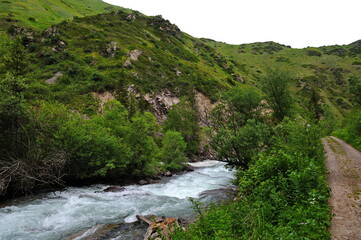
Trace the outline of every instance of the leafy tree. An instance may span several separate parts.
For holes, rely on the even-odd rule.
[[[179,170],[184,167],[183,166],[183,162],[184,164],[187,160],[185,153],[186,147],[186,143],[183,139],[182,135],[178,132],[172,131],[167,131],[164,136],[162,142],[162,146],[160,154],[160,159],[165,163],[167,168],[171,170]]]
[[[126,166],[127,171],[131,177],[140,177],[144,175],[153,174],[153,167],[159,150],[153,138],[155,134],[158,130],[158,126],[154,117],[151,113],[147,112],[143,114],[139,113],[129,119],[129,114],[126,108],[122,104],[115,100],[106,102],[103,116],[99,116],[94,119],[96,123],[109,130],[110,134],[114,137],[118,138],[121,144],[120,147],[128,160]]]
[[[282,121],[285,116],[290,112],[292,105],[292,98],[289,89],[289,85],[291,81],[291,77],[289,72],[283,71],[279,69],[268,69],[266,76],[262,80],[262,91],[266,94],[268,103],[274,113],[274,117],[279,121]]]
[[[131,147],[132,153],[131,161],[129,163],[127,167],[128,171],[133,177],[137,177],[154,174],[153,166],[159,151],[158,147],[155,142],[153,137],[157,129],[157,126],[155,118],[151,113],[148,112],[143,114],[138,113],[135,116],[131,118],[129,127],[125,137],[124,138],[125,142]]]
[[[129,145],[119,138],[111,134],[110,129],[101,126],[92,121],[86,121],[76,116],[74,119],[66,123],[61,132],[60,138],[61,137],[68,159],[68,168],[71,176],[82,179],[97,176],[124,176],[125,174],[126,167],[132,156],[132,155]]]
[[[167,115],[167,119],[164,124],[163,129],[166,131],[175,131],[180,133],[183,137],[187,145],[186,153],[190,157],[198,153],[199,145],[199,136],[200,128],[198,124],[198,113],[191,101],[184,99],[172,108]]]
[[[211,145],[217,152],[219,159],[239,166],[243,168],[247,168],[249,163],[254,155],[263,148],[269,133],[268,127],[262,122],[261,109],[261,104],[262,96],[255,88],[247,86],[242,86],[230,90],[224,93],[222,101],[212,113],[212,131],[213,135]]]
[[[0,79],[0,133],[1,137],[0,141],[1,147],[0,153],[6,151],[9,153],[20,154],[21,148],[19,145],[19,141],[21,136],[21,128],[28,120],[28,114],[26,102],[25,98],[24,93],[27,88],[24,80],[20,77],[16,77],[8,73],[6,76]]]

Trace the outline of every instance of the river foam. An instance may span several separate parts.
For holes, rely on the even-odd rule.
[[[217,161],[205,161],[191,164],[195,167],[195,171],[180,175],[158,183],[141,186],[135,185],[127,186],[123,192],[96,192],[109,186],[103,185],[95,185],[88,187],[77,188],[71,187],[65,191],[47,194],[25,203],[0,209],[0,240],[26,240],[39,239],[48,240],[66,239],[72,234],[84,230],[90,229],[99,224],[130,222],[136,221],[135,214],[143,215],[152,214],[161,216],[178,217],[184,218],[194,214],[188,197],[198,198],[204,191],[222,188],[230,185],[230,181],[233,177],[233,173],[225,169],[225,164]]]

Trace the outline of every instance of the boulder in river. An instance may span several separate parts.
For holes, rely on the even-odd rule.
[[[110,192],[121,192],[125,190],[125,187],[117,186],[111,186],[101,191],[96,191],[95,193]]]
[[[145,185],[149,183],[145,180],[141,180],[137,183],[140,185]]]

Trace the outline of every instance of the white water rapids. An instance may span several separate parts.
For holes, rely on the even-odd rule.
[[[230,181],[233,177],[233,173],[224,168],[224,163],[213,161],[194,163],[195,171],[183,174],[158,183],[141,186],[135,185],[127,186],[123,192],[108,192],[94,193],[109,186],[97,185],[79,188],[71,187],[65,191],[46,194],[26,202],[0,208],[0,240],[48,240],[67,239],[72,234],[89,229],[98,224],[129,222],[136,221],[135,214],[143,215],[152,214],[160,216],[177,217],[186,217],[194,213],[188,197],[198,198],[203,191],[224,188],[230,185]]]

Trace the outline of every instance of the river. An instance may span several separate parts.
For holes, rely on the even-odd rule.
[[[212,161],[194,163],[195,171],[162,180],[158,183],[140,186],[136,185],[126,186],[124,191],[118,192],[95,192],[110,187],[105,185],[94,185],[87,187],[70,187],[64,191],[44,194],[23,202],[18,202],[0,209],[0,240],[52,240],[69,239],[71,235],[86,230],[90,231],[100,224],[118,224],[135,222],[137,214],[143,215],[152,214],[160,216],[189,218],[194,212],[188,197],[199,198],[203,196],[200,201],[209,201],[214,200],[212,194],[203,195],[207,192],[211,194],[214,189],[226,188],[230,186],[230,180],[234,179],[233,173],[226,169],[224,163]],[[77,240],[83,238],[81,233]]]

